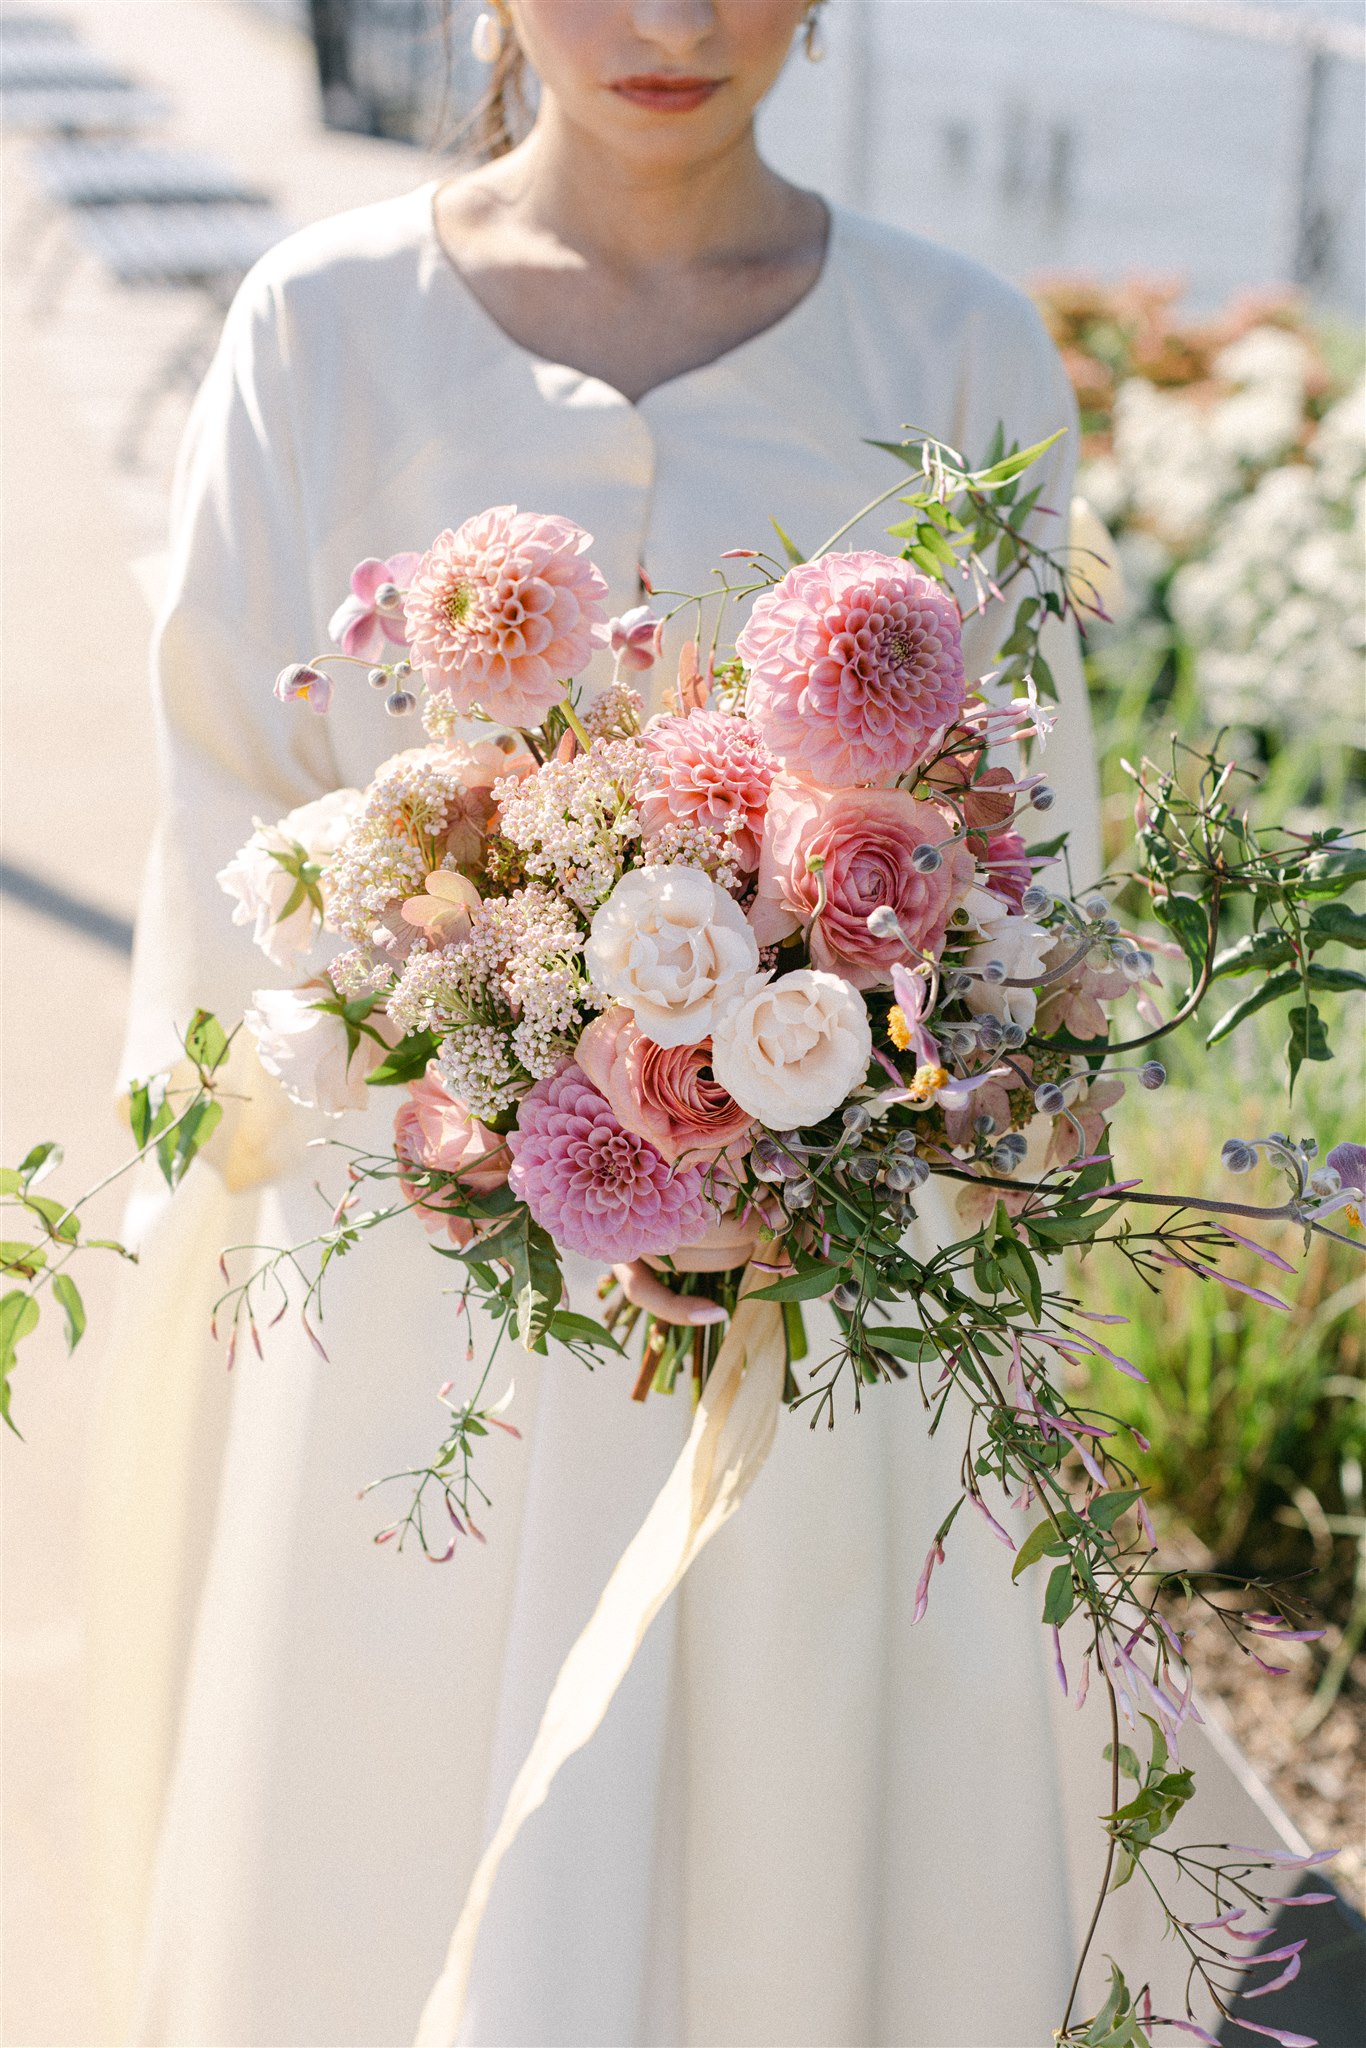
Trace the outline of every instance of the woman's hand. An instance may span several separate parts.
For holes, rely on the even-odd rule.
[[[628,1301],[661,1322],[685,1326],[711,1325],[726,1320],[726,1312],[720,1305],[699,1296],[683,1296],[673,1291],[651,1261],[643,1259],[613,1267],[613,1273]],[[699,1244],[678,1249],[672,1256],[672,1266],[679,1272],[719,1272],[745,1264],[756,1249],[762,1227],[761,1219],[752,1212],[744,1221],[734,1215],[722,1218]]]

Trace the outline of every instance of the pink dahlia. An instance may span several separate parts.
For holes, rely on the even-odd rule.
[[[779,763],[829,785],[892,784],[922,756],[932,735],[952,721],[966,698],[960,620],[954,600],[938,584],[900,560],[869,551],[830,555],[792,569],[773,590],[759,597],[737,642],[737,653],[750,671],[746,708]]]
[[[715,1219],[715,1211],[704,1199],[701,1173],[695,1168],[671,1167],[651,1143],[624,1129],[604,1096],[589,1084],[579,1066],[571,1063],[555,1076],[539,1081],[522,1102],[516,1127],[507,1140],[514,1159],[508,1185],[560,1246],[604,1262],[630,1261],[647,1254],[664,1255],[700,1238]]]
[[[740,867],[750,871],[757,868],[769,787],[778,766],[757,730],[747,719],[718,711],[698,710],[689,715],[663,718],[652,724],[642,736],[649,763],[645,793],[639,807],[646,841],[671,821],[699,824],[721,832],[733,818],[737,820],[733,842]]]
[[[602,621],[606,582],[586,554],[592,538],[566,519],[498,506],[439,536],[415,569],[406,598],[404,614],[412,659],[423,671],[429,690],[448,696],[459,713],[477,706],[498,722],[515,727],[537,726],[563,694],[564,684],[585,666],[593,650],[593,628]]]

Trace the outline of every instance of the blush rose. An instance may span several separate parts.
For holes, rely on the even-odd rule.
[[[889,984],[891,967],[906,960],[906,946],[896,938],[877,938],[868,930],[868,915],[885,905],[893,911],[909,943],[937,956],[951,911],[971,885],[975,866],[965,846],[943,846],[953,827],[939,809],[898,790],[852,788],[826,792],[796,778],[782,776],[771,787],[760,865],[759,892],[750,917],[760,946],[771,944],[803,925],[809,926],[810,957],[818,968],[839,973],[860,989]],[[912,857],[923,844],[942,846],[942,864],[929,874],[918,871]]]

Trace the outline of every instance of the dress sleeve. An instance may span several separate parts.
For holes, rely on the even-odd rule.
[[[997,307],[980,332],[964,432],[964,451],[971,460],[982,459],[998,422],[1003,422],[1008,440],[1029,447],[1065,427],[1066,432],[1027,476],[1041,485],[1039,506],[1028,528],[1029,538],[1055,552],[1067,547],[1079,446],[1079,423],[1074,397],[1059,356],[1032,305],[1012,292],[1008,307]],[[1072,883],[1080,893],[1103,873],[1098,767],[1079,637],[1074,622],[1048,621],[1040,645],[1058,690],[1058,719],[1044,753],[1033,762],[1057,791],[1057,807],[1025,835],[1041,840],[1068,830]],[[983,674],[991,665],[1021,591],[1017,585],[1007,599],[1008,610],[996,605],[968,626],[964,636],[969,674]],[[1062,888],[1060,869],[1043,878]]]
[[[122,1070],[125,1080],[158,1071],[176,1060],[180,1033],[197,1005],[211,1008],[229,1024],[239,1020],[251,990],[273,977],[244,929],[234,926],[215,876],[250,833],[255,817],[267,821],[339,784],[326,720],[292,715],[272,697],[274,676],[287,661],[321,651],[311,586],[307,507],[291,413],[291,376],[285,307],[268,258],[245,282],[228,315],[216,357],[194,406],[179,457],[174,487],[168,588],[154,633],[152,667],[160,777],[160,811],[139,911],[130,1020]]]

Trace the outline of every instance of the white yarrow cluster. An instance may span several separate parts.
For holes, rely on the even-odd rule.
[[[328,919],[333,928],[360,946],[372,940],[378,923],[397,903],[421,892],[427,874],[444,864],[446,832],[462,797],[456,767],[442,765],[438,749],[416,749],[383,765],[370,788],[363,808],[329,873]]]
[[[521,851],[528,874],[557,888],[586,916],[590,918],[621,877],[641,830],[631,799],[644,772],[645,752],[635,739],[594,740],[590,750],[567,761],[551,760],[526,781],[506,780],[494,785],[501,835]]]

